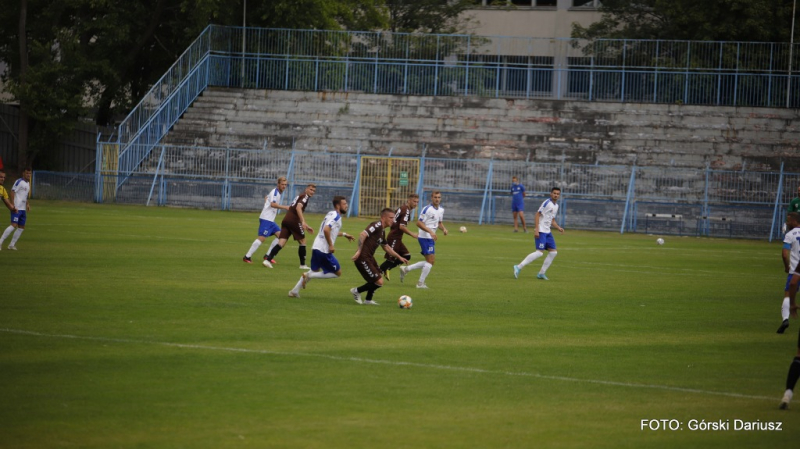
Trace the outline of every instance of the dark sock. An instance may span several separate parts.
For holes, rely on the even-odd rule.
[[[794,390],[800,376],[800,357],[795,357],[790,367],[786,383],[786,389]]]
[[[357,287],[357,291],[360,293],[362,293],[369,290],[371,285],[373,284],[369,283],[365,283],[364,285]]]
[[[300,259],[300,264],[302,265],[306,265],[306,245],[300,245],[298,250],[298,254]]]
[[[366,298],[366,300],[371,301],[376,290],[380,288],[381,286],[376,285],[378,284],[370,284],[371,287],[370,288],[368,291]]]
[[[380,269],[383,273],[389,270],[395,266],[393,260],[386,260],[381,264]]]
[[[277,244],[266,256],[265,254],[265,260],[273,260],[278,253],[279,253],[282,248],[281,244]]]
[[[395,267],[399,266],[403,264],[404,263],[399,260],[395,260],[395,264],[394,265]],[[408,261],[412,260],[411,259],[411,255],[409,254],[407,254],[402,256]]]

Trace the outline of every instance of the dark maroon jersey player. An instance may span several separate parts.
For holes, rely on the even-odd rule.
[[[408,229],[408,222],[413,218],[413,210],[417,207],[419,200],[419,196],[413,193],[408,196],[407,202],[401,206],[395,211],[394,222],[387,237],[387,243],[395,252],[403,256],[406,260],[410,260],[411,254],[402,241],[403,234],[407,234],[417,240],[418,234],[413,232]],[[385,256],[386,260],[381,264],[380,269],[385,279],[389,281],[389,271],[403,263],[391,256],[387,253]]]
[[[374,292],[383,285],[383,278],[374,257],[374,253],[378,247],[382,247],[387,253],[404,263],[408,261],[393,250],[386,242],[384,232],[394,221],[392,209],[386,208],[381,211],[380,220],[369,224],[365,230],[360,233],[358,241],[358,249],[352,258],[359,272],[366,282],[361,286],[352,288],[350,291],[355,301],[360,304],[378,305],[373,299]],[[367,292],[366,299],[362,301],[361,293]]]
[[[316,189],[315,184],[309,184],[303,193],[297,196],[292,202],[284,218],[281,223],[281,229],[277,243],[270,250],[264,257],[263,265],[267,267],[272,268],[271,260],[273,260],[280,250],[284,247],[290,236],[299,242],[298,256],[299,255],[301,269],[310,269],[306,264],[306,241],[305,236],[306,232],[313,233],[313,228],[307,225],[304,214],[310,198],[314,196]]]

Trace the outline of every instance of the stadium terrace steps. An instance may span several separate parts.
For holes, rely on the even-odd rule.
[[[439,157],[525,159],[547,162],[658,165],[723,168],[776,169],[783,158],[800,167],[800,158],[794,150],[800,138],[800,112],[794,110],[609,103],[464,97],[420,97],[379,95],[359,93],[303,92],[210,88],[200,97],[171,130],[164,143],[175,145],[244,148],[288,148],[294,144],[297,149],[376,153],[418,157],[426,147],[428,156]]]

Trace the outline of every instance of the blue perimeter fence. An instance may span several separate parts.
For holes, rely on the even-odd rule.
[[[119,186],[133,174],[197,97],[209,86],[286,90],[359,92],[414,95],[446,95],[708,105],[800,108],[800,44],[686,41],[546,39],[492,36],[413,34],[400,33],[246,28],[211,25],[189,46],[164,76],[156,83],[110,137],[98,136],[98,140],[112,140],[119,148]],[[102,170],[98,157],[96,171]]]
[[[528,221],[533,224],[533,215],[555,185],[563,190],[558,222],[566,228],[659,234],[761,239],[772,240],[780,236],[787,205],[800,181],[800,173],[736,171],[685,168],[586,165],[513,161],[430,158],[423,155],[419,158],[420,174],[415,186],[424,205],[433,189],[443,191],[446,220],[479,223],[511,223],[510,177],[517,176],[527,189]],[[359,215],[361,163],[366,154],[275,150],[252,150],[161,145],[130,174],[115,168],[107,151],[97,165],[106,168],[94,174],[64,173],[37,171],[34,175],[34,197],[45,199],[184,207],[255,212],[262,209],[265,194],[274,187],[278,176],[287,176],[289,187],[283,199],[286,204],[309,183],[317,183],[317,193],[308,210],[314,214],[328,211],[332,195],[342,195],[350,199],[350,215]],[[404,198],[387,199],[387,207],[398,207]]]

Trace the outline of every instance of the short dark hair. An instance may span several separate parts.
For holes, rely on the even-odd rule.
[[[551,192],[558,190],[560,193],[561,189],[559,187],[555,186],[551,189]]]
[[[415,193],[412,193],[408,195],[409,200],[410,199],[415,198],[419,198],[419,195]]]
[[[335,207],[340,204],[342,200],[346,200],[347,199],[343,196],[340,196],[338,195],[333,197],[332,204]]]
[[[382,216],[387,213],[394,214],[394,211],[390,208],[384,208],[381,212],[381,216]]]
[[[787,218],[789,218],[795,221],[796,222],[800,223],[800,213],[796,212],[790,212],[787,214]]]

